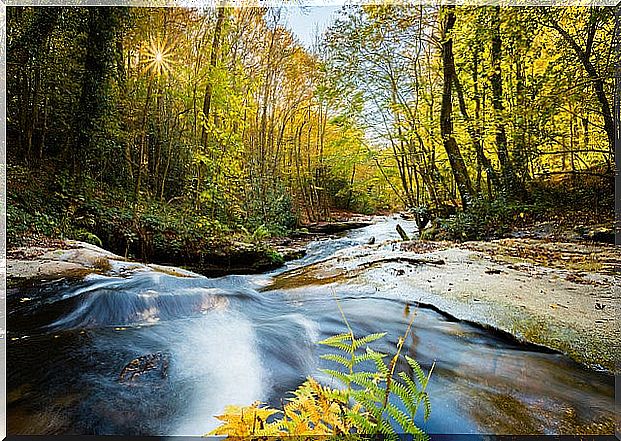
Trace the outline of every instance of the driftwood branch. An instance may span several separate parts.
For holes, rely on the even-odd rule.
[[[423,258],[405,257],[401,256],[399,257],[385,258],[362,263],[356,269],[361,269],[366,268],[380,264],[389,263],[399,263],[413,265],[429,264],[434,265],[444,265],[445,261],[442,259],[427,259]]]
[[[410,240],[407,234],[402,227],[398,224],[396,226],[396,230],[399,234],[402,240],[404,241],[408,241]]]

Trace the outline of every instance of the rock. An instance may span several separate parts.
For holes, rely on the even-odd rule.
[[[169,364],[169,356],[161,352],[156,352],[138,357],[130,361],[122,370],[119,376],[118,380],[120,383],[129,384],[133,383],[145,374],[149,372],[159,372],[161,380],[162,379],[166,378]]]
[[[71,279],[80,279],[92,273],[108,274],[113,271],[113,265],[118,267],[114,270],[129,269],[137,269],[143,267],[142,265],[128,262],[122,257],[88,243],[70,240],[66,240],[60,244],[54,244],[55,248],[29,247],[22,247],[10,250],[7,261],[7,277],[11,282],[20,284],[28,281],[51,280],[64,278]]]
[[[182,265],[191,271],[209,277],[218,277],[231,274],[254,274],[272,270],[280,267],[284,264],[285,260],[281,253],[271,247],[266,247],[260,244],[241,242],[237,241],[217,247],[210,248],[187,254],[182,254],[174,256],[157,256],[157,261],[170,263],[177,265]]]
[[[275,247],[275,250],[281,254],[285,262],[299,259],[303,258],[306,254],[305,248],[287,247]]]
[[[618,373],[620,338],[616,319],[621,303],[616,293],[620,278],[611,270],[619,265],[618,247],[591,244],[559,243],[520,239],[505,239],[491,242],[470,242],[457,245],[448,243],[398,242],[401,249],[393,253],[385,249],[370,251],[369,247],[358,247],[340,251],[330,258],[280,274],[274,278],[272,284],[263,288],[262,292],[336,284],[364,286],[381,293],[414,293],[419,306],[431,307],[449,316],[514,336],[518,341],[527,342],[561,352],[586,366]],[[598,266],[590,269],[587,264],[571,277],[573,271],[564,260],[557,266],[552,257],[558,253],[577,256],[589,262],[595,258]],[[544,258],[540,263],[524,261],[524,255]],[[610,268],[610,275],[601,272]]]
[[[193,278],[199,277],[198,275],[190,271],[184,270],[184,269],[171,266],[160,265],[156,264],[148,264],[147,266],[156,271],[159,272],[176,277]]]
[[[94,271],[77,263],[61,261],[52,261],[30,260],[31,261],[7,259],[7,278],[17,280],[49,280],[62,278],[77,279],[82,278]]]

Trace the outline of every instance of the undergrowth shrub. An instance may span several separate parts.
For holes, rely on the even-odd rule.
[[[571,228],[582,225],[605,224],[612,225],[614,217],[614,180],[611,174],[597,169],[581,174],[556,175],[531,181],[528,185],[528,198],[523,202],[512,201],[502,198],[491,200],[476,197],[465,210],[450,217],[436,220],[435,225],[421,236],[426,238],[456,240],[479,240],[499,238],[507,235],[514,230],[536,222],[547,222],[552,220],[559,225],[563,224]]]
[[[439,238],[458,241],[491,239],[503,237],[512,231],[512,229],[527,221],[536,210],[535,205],[508,201],[500,198],[495,200],[474,199],[466,210],[444,219],[439,219],[438,222],[443,233]]]
[[[43,169],[30,169],[20,166],[8,167],[7,208],[7,236],[9,248],[37,242],[40,237],[81,240],[105,248],[117,254],[141,260],[183,264],[199,261],[202,255],[217,255],[238,254],[247,260],[262,259],[276,267],[284,262],[281,255],[268,247],[267,240],[271,235],[283,233],[295,223],[291,218],[282,218],[287,212],[287,200],[281,201],[279,225],[259,224],[245,228],[243,224],[233,225],[215,217],[208,211],[196,208],[191,203],[176,201],[168,202],[143,194],[138,204],[134,200],[133,191],[96,182],[87,176],[81,181],[72,178],[66,170],[51,165]]]

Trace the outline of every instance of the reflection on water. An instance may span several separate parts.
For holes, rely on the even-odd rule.
[[[127,278],[92,276],[79,283],[60,282],[8,292],[8,432],[14,434],[201,435],[218,425],[214,417],[227,404],[248,404],[258,399],[279,407],[283,397],[311,374],[328,383],[332,382],[316,370],[324,365],[319,356],[328,349],[316,344],[321,339],[345,330],[329,286],[263,290],[274,275],[180,278],[171,275],[141,272]],[[355,333],[389,332],[374,348],[392,354],[398,338],[404,332],[412,314],[416,314],[413,331],[403,350],[427,369],[436,362],[429,390],[432,401],[431,420],[418,423],[431,433],[612,433],[613,376],[587,371],[564,356],[549,352],[533,351],[466,324],[453,321],[433,311],[416,308],[403,300],[408,294],[402,292],[399,299],[386,298],[373,291],[340,283],[333,287]],[[304,278],[304,267],[341,249],[367,242],[372,235],[379,242],[397,238],[392,218],[339,239],[314,243],[307,257],[288,266],[299,269],[297,277]],[[130,360],[157,351],[168,355],[170,362],[167,377],[144,375],[130,385],[118,382],[119,374]],[[412,224],[399,221],[407,229],[413,230]],[[409,369],[401,359],[399,369]]]

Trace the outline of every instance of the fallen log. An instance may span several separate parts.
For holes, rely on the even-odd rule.
[[[340,222],[322,222],[303,226],[311,233],[315,233],[328,234],[337,233],[353,229],[361,228],[374,224],[370,221],[344,221]]]
[[[357,266],[357,269],[367,268],[373,266],[380,264],[389,263],[399,263],[413,265],[427,264],[434,265],[444,265],[446,262],[442,259],[430,259],[409,257],[405,257],[401,256],[401,257],[384,258],[363,263]]]

